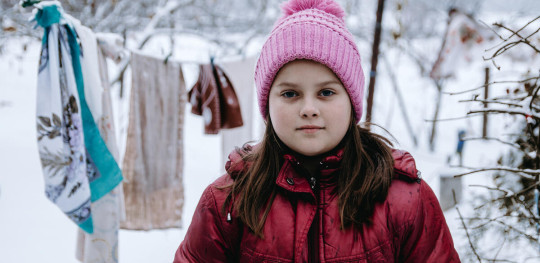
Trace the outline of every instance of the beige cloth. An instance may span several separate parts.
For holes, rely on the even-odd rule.
[[[125,207],[126,205],[126,220],[120,224],[122,229],[142,230],[174,228],[181,228],[181,222],[183,203],[183,186],[182,182],[183,170],[183,129],[186,94],[185,84],[180,64],[170,60],[165,65],[164,60],[133,52],[131,58],[132,81],[129,122],[125,154],[123,164]]]
[[[221,68],[225,71],[235,89],[239,102],[244,125],[240,127],[226,130],[221,130],[222,136],[222,164],[225,164],[228,159],[228,154],[237,147],[240,147],[247,142],[253,140],[257,139],[254,124],[254,118],[260,118],[256,107],[254,75],[256,59],[255,56],[241,60],[232,62],[220,63]],[[224,172],[224,166],[221,171]]]
[[[80,39],[83,51],[86,56],[83,57],[81,63],[87,100],[95,121],[99,129],[100,134],[104,141],[108,149],[118,163],[119,153],[116,139],[112,106],[109,85],[107,65],[101,49],[97,44],[96,36],[90,29],[75,22],[75,27]],[[80,261],[86,263],[113,263],[118,262],[118,233],[120,221],[124,219],[123,189],[121,183],[110,192],[91,204],[94,232],[91,234],[84,232],[79,228],[76,252],[76,258]]]

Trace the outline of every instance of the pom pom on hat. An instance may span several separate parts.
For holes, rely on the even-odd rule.
[[[333,0],[290,0],[282,5],[283,16],[278,20],[262,48],[255,71],[255,80],[260,113],[264,119],[268,114],[268,95],[275,77],[281,67],[294,60],[301,59],[308,59],[323,64],[333,71],[343,84],[349,96],[355,115],[355,120],[359,122],[362,116],[364,85],[364,75],[361,64],[361,59],[352,34],[347,30],[344,19],[345,13],[341,7]]]
[[[345,13],[341,7],[337,3],[332,0],[290,0],[290,1],[283,3],[281,7],[283,13],[285,17],[304,10],[311,9],[317,9],[333,15],[343,20],[345,15]]]

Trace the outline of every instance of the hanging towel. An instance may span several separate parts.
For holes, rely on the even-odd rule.
[[[199,75],[197,83],[193,86],[188,95],[192,108],[191,113],[203,116],[205,125],[205,134],[218,134],[220,129],[233,128],[239,127],[243,125],[242,115],[237,97],[234,89],[228,77],[219,66],[214,65],[212,58],[210,64],[204,65],[200,65]]]
[[[54,203],[72,220],[87,233],[93,233],[93,227],[91,209],[91,203],[98,200],[118,185],[122,179],[122,174],[116,162],[106,146],[100,134],[91,111],[87,103],[80,61],[83,52],[78,45],[76,33],[72,25],[72,18],[66,15],[57,1],[52,2],[43,2],[37,5],[34,19],[44,30],[38,77],[37,102],[36,110],[38,147],[44,176],[46,196]]]
[[[255,90],[254,74],[256,61],[256,57],[250,57],[242,60],[220,63],[220,65],[230,80],[236,92],[240,106],[243,123],[243,126],[233,129],[221,130],[222,138],[222,163],[226,163],[229,153],[235,149],[235,147],[240,147],[247,142],[253,140],[258,139],[259,135],[255,132],[253,112],[257,111],[256,107]],[[222,170],[224,173],[224,166]]]
[[[93,114],[94,120],[107,147],[116,161],[118,161],[118,150],[115,133],[114,123],[109,86],[107,65],[102,51],[97,45],[96,35],[88,28],[82,25],[75,20],[73,24],[79,37],[80,43],[84,52],[81,58],[81,66],[84,78],[85,93],[89,107]],[[92,203],[91,208],[93,218],[94,230],[92,234],[85,233],[79,229],[77,247],[77,257],[81,262],[88,263],[94,262],[109,263],[118,262],[118,233],[120,221],[124,219],[125,216],[123,204],[123,189],[121,183],[116,188],[111,191],[98,200]]]
[[[120,224],[124,229],[143,230],[171,228],[181,228],[181,221],[183,202],[183,186],[182,182],[183,164],[183,129],[186,91],[180,64],[170,60],[166,63],[160,59],[133,52],[131,56],[132,84],[130,102],[129,124],[123,169],[126,179],[124,186],[126,213],[126,220]]]

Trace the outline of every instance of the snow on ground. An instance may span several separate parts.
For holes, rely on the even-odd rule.
[[[35,113],[37,66],[39,55],[39,43],[31,42],[26,53],[20,49],[25,40],[16,40],[9,45],[0,60],[0,262],[75,262],[76,226],[45,197],[35,134]],[[427,144],[431,123],[426,121],[432,119],[436,92],[430,81],[422,78],[411,60],[399,52],[388,52],[387,57],[396,72],[399,88],[407,104],[407,112],[420,145],[415,148],[407,131],[387,73],[384,69],[384,61],[380,60],[380,69],[375,100],[374,122],[388,129],[397,140],[396,147],[411,151],[424,178],[437,194],[439,193],[439,175],[448,171],[447,159],[455,151],[458,130],[463,129],[467,131],[467,136],[475,137],[481,135],[481,118],[444,122],[439,124],[435,152],[430,152]],[[220,157],[220,137],[203,135],[203,125],[201,117],[190,114],[187,104],[185,123],[185,164],[184,171],[185,203],[182,229],[146,231],[120,231],[119,262],[171,262],[175,251],[184,236],[201,193],[207,185],[220,175],[221,165]],[[464,166],[481,166],[490,164],[504,149],[499,145],[482,141],[466,142],[464,157]],[[460,71],[458,78],[447,83],[445,89],[449,91],[459,91],[483,85],[483,64],[479,62]],[[464,116],[470,107],[457,101],[470,98],[471,93],[460,96],[444,95],[440,118],[448,118]],[[455,208],[445,212],[446,219],[454,238],[456,248],[463,254],[469,249]],[[118,88],[114,87],[113,93],[120,146],[123,147],[126,126],[128,89],[123,100],[118,97]],[[207,61],[208,51],[191,54],[187,51],[195,48],[212,50],[196,42],[179,41],[184,52],[176,52],[175,58],[193,61]],[[188,89],[196,81],[196,65],[186,64],[184,72]],[[486,174],[463,177],[463,185],[486,183]],[[501,122],[490,121],[490,132],[501,132]],[[361,54],[370,54],[370,48],[368,44],[360,44]],[[368,55],[364,55],[364,72],[368,71]],[[464,199],[470,198],[469,193],[470,188],[464,188]],[[463,205],[462,214],[470,209]],[[501,92],[505,89],[494,88],[494,92]],[[504,76],[512,76],[511,72]]]

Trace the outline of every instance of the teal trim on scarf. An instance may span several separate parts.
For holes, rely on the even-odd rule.
[[[80,102],[85,144],[87,151],[98,169],[102,177],[90,182],[91,194],[91,201],[94,202],[115,188],[123,179],[121,170],[110,152],[101,136],[85,98],[83,76],[80,61],[80,50],[75,31],[70,25],[66,25],[68,36],[68,41],[73,63],[73,68]]]
[[[90,234],[92,234],[94,229],[93,228],[93,220],[91,215],[89,218],[80,224],[78,226],[84,231]]]
[[[44,28],[44,35],[42,39],[42,46],[48,46],[48,35],[50,31],[50,27],[46,27],[48,28]]]

